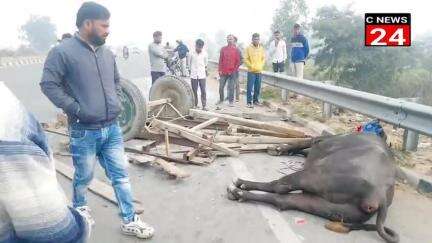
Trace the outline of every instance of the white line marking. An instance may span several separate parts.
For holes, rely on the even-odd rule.
[[[263,216],[267,221],[274,234],[278,240],[282,243],[298,243],[302,242],[301,236],[296,234],[289,225],[279,213],[274,209],[270,207],[262,205],[257,204],[258,209],[259,209]],[[238,159],[230,157],[232,158],[228,158],[236,176],[241,178],[250,180],[254,180],[253,175],[249,171],[246,166],[244,162]]]

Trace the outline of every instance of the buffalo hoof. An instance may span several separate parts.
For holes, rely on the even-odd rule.
[[[344,223],[338,222],[330,222],[325,225],[325,228],[331,231],[339,233],[343,233],[345,234],[350,232],[350,229],[343,224]]]
[[[241,196],[242,193],[240,189],[239,189],[234,185],[230,185],[227,189],[227,196],[229,200],[240,201],[242,201]]]
[[[245,190],[246,190],[246,187],[243,182],[240,178],[234,178],[233,181],[233,185],[238,188]]]

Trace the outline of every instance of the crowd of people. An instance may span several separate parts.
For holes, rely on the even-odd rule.
[[[273,73],[284,73],[288,57],[288,50],[291,54],[290,67],[292,74],[299,78],[303,78],[303,71],[309,52],[309,45],[307,39],[301,32],[301,25],[295,24],[293,28],[293,36],[288,46],[283,38],[282,33],[278,30],[274,32],[273,39],[266,50],[261,42],[260,36],[257,32],[252,35],[251,44],[243,50],[238,45],[238,38],[230,33],[227,37],[227,45],[221,48],[219,55],[219,63],[218,67],[219,81],[219,98],[216,109],[220,109],[220,105],[227,101],[230,107],[234,107],[236,103],[240,101],[239,69],[241,65],[245,65],[248,71],[247,75],[246,94],[246,103],[248,108],[254,108],[254,106],[260,104],[260,97],[262,77],[262,73],[265,68],[267,60],[271,61]],[[198,108],[198,87],[200,88],[201,100],[201,108],[207,111],[206,86],[208,56],[202,47],[206,44],[202,39],[197,39],[195,43],[195,49],[191,52],[182,40],[177,40],[177,46],[173,51],[179,59],[181,64],[181,76],[185,77],[189,76],[191,80],[191,84],[195,97],[195,108]],[[157,31],[153,33],[153,41],[148,48],[150,59],[152,84],[160,77],[165,75],[166,63],[169,56],[167,52],[167,48],[162,45],[162,31]],[[282,96],[286,99],[287,92],[283,92]]]

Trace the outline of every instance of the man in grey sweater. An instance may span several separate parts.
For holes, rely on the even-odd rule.
[[[109,24],[110,12],[103,6],[93,2],[86,2],[78,9],[76,24],[78,31],[75,36],[62,42],[50,51],[45,61],[42,78],[40,85],[44,94],[58,107],[64,110],[68,117],[69,126],[70,146],[74,166],[73,191],[73,207],[86,217],[91,218],[86,196],[87,188],[93,178],[96,160],[98,160],[112,184],[118,203],[122,220],[121,228],[123,233],[136,236],[140,238],[149,238],[154,234],[154,229],[145,223],[135,214],[129,177],[126,167],[122,131],[117,121],[118,116],[121,110],[120,100],[118,96],[121,91],[119,74],[113,53],[103,46],[109,33]]]
[[[166,50],[162,44],[162,32],[160,31],[155,31],[153,34],[153,43],[150,44],[148,49],[149,53],[150,64],[151,68],[151,72],[152,84],[160,77],[164,76],[165,75],[166,67],[166,61],[168,57],[167,51]]]

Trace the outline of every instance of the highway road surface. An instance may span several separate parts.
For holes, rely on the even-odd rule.
[[[226,188],[236,176],[266,181],[282,177],[280,170],[285,162],[302,159],[295,157],[271,157],[265,154],[249,154],[234,158],[220,158],[208,167],[186,166],[178,166],[191,173],[191,177],[181,181],[168,179],[163,172],[154,167],[130,165],[129,170],[135,196],[144,202],[145,210],[143,218],[157,229],[154,238],[145,242],[164,243],[310,243],[322,242],[359,243],[384,242],[375,232],[358,231],[347,234],[340,234],[329,231],[324,228],[326,220],[297,211],[287,211],[281,212],[272,207],[262,204],[233,202],[226,199]],[[388,213],[386,225],[399,233],[402,243],[432,243],[432,200],[421,195],[404,185],[400,185],[397,189],[394,201]],[[19,97],[26,107],[36,115],[40,121],[53,121],[58,110],[42,95],[39,85],[43,64],[32,64],[23,66],[0,69],[0,79]],[[100,243],[143,242],[133,237],[122,235],[119,227],[120,223],[117,208],[110,203],[90,193],[89,202],[96,223],[90,242]],[[130,79],[143,80],[140,86],[145,87],[149,80],[148,64],[145,57],[136,55],[125,61],[119,59],[119,66],[123,76]],[[59,174],[59,182],[70,199],[71,193],[71,182]],[[65,163],[71,166],[70,157],[58,158],[58,163]],[[108,183],[102,171],[98,168],[96,177]],[[50,135],[52,145],[56,146],[60,138]]]

